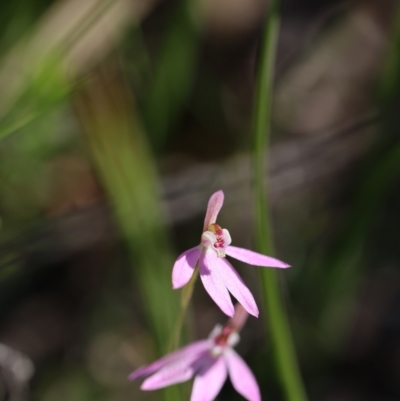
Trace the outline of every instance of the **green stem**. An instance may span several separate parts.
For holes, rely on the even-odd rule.
[[[198,270],[198,266],[196,266],[195,270],[188,284],[182,289],[180,303],[180,310],[172,334],[169,344],[168,348],[168,352],[171,352],[179,346],[180,338],[185,316],[193,293],[195,283],[197,279],[199,271]]]
[[[273,246],[271,224],[269,213],[268,199],[264,185],[265,179],[264,175],[265,167],[265,150],[267,149],[271,130],[270,122],[271,118],[273,77],[279,27],[280,23],[279,12],[279,0],[272,0],[265,25],[262,42],[259,68],[256,85],[255,111],[253,131],[254,139],[254,170],[257,219],[257,231],[258,251],[267,254],[273,254]],[[288,401],[306,401],[307,397],[300,374],[288,320],[282,303],[277,272],[272,269],[260,269],[261,281],[264,304],[269,318],[269,325],[272,345],[280,379]]]

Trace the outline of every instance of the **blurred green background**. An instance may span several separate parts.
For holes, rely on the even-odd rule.
[[[160,400],[163,392],[140,392],[139,383],[126,381],[128,373],[165,352],[179,304],[179,291],[171,290],[170,275],[175,257],[199,242],[208,197],[216,190],[224,189],[226,201],[219,218],[220,225],[229,229],[235,245],[254,249],[254,205],[250,156],[254,86],[261,34],[268,7],[266,0],[16,0],[0,4],[0,400],[87,401]],[[400,241],[398,236],[400,192],[400,11],[397,0],[349,0],[283,0],[272,113],[273,136],[269,156],[268,176],[278,257],[294,266],[279,277],[309,398],[318,401],[400,401]],[[268,327],[262,312],[260,319],[249,319],[237,349],[254,371],[265,400],[283,400],[270,353]],[[204,338],[224,317],[198,282],[182,342]],[[257,268],[234,264],[261,304]],[[242,400],[228,381],[217,400]],[[167,394],[170,400],[186,399],[190,386],[180,385]]]

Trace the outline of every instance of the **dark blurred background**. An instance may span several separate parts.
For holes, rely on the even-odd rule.
[[[17,0],[0,4],[0,400],[87,401],[159,400],[162,392],[140,392],[139,384],[126,381],[129,372],[164,353],[178,305],[179,293],[171,290],[170,277],[172,265],[178,254],[199,242],[207,200],[214,190],[224,189],[226,201],[218,222],[230,230],[235,245],[252,248],[254,221],[251,163],[251,125],[256,69],[262,28],[268,8],[267,0]],[[400,223],[400,135],[399,123],[400,65],[400,8],[397,1],[351,0],[284,0],[281,5],[282,19],[276,64],[272,126],[273,132],[268,172],[277,256],[294,267],[279,274],[301,368],[311,401],[400,401],[400,245],[398,231]],[[268,343],[268,325],[263,312],[260,319],[250,319],[237,349],[255,372],[265,400],[283,400]],[[225,318],[198,283],[188,318],[185,341],[203,338]],[[235,265],[260,304],[257,268]],[[242,400],[228,381],[217,400]]]

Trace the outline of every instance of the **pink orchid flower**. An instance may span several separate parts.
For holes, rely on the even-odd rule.
[[[217,325],[211,333],[208,339],[192,343],[158,360],[151,364],[137,369],[129,375],[130,381],[151,375],[141,385],[141,390],[156,390],[174,384],[183,382],[195,377],[190,401],[212,401],[219,393],[229,373],[233,386],[247,401],[261,401],[260,392],[255,377],[245,362],[232,348],[239,342],[240,338],[237,331],[240,327],[234,327],[235,316],[226,326]]]
[[[277,259],[242,248],[231,246],[231,238],[228,230],[221,228],[216,222],[218,214],[223,204],[224,198],[223,190],[219,190],[212,195],[209,200],[200,245],[186,251],[179,256],[174,265],[172,275],[172,282],[174,290],[180,288],[188,283],[197,265],[198,265],[201,279],[206,290],[214,301],[226,315],[233,316],[234,309],[229,292],[240,302],[249,313],[257,317],[259,312],[253,296],[236,271],[225,257],[226,255],[255,266],[283,268],[291,267],[289,265]]]

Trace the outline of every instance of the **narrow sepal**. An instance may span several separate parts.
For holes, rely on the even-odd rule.
[[[237,272],[233,267],[225,258],[220,258],[222,263],[220,274],[225,285],[229,291],[246,310],[250,314],[256,317],[260,314],[254,298],[250,291],[244,283],[241,278]]]
[[[220,391],[227,377],[227,369],[226,364],[223,358],[219,357],[218,359],[212,361],[211,366],[207,366],[196,375],[194,382],[191,396],[190,401],[213,401],[216,397]]]
[[[174,352],[163,357],[148,365],[139,368],[132,372],[128,377],[129,380],[133,380],[147,376],[153,373],[162,368],[169,363],[172,363],[178,360],[182,359],[184,360],[192,357],[193,356],[195,357],[207,350],[211,347],[210,340],[201,340],[203,341],[198,341],[181,348]]]
[[[246,249],[233,246],[229,246],[225,249],[226,254],[236,259],[249,264],[257,266],[271,267],[282,268],[287,268],[291,266],[288,264],[272,257],[268,256]]]
[[[220,269],[224,266],[223,263],[213,250],[208,250],[201,254],[199,263],[200,267],[200,276],[204,286],[209,295],[225,314],[231,317],[234,315],[234,307],[228,291],[220,274]]]
[[[216,222],[217,217],[222,207],[224,200],[224,194],[222,190],[220,190],[216,192],[210,197],[208,204],[205,218],[203,231],[206,231],[209,226],[210,225]]]
[[[234,388],[239,393],[245,398],[249,401],[261,401],[261,397],[259,387],[255,378],[253,374],[250,369],[241,357],[232,349],[227,349],[224,355],[227,365],[230,378]]]
[[[198,246],[188,250],[184,252],[179,256],[175,262],[172,272],[172,283],[173,289],[177,289],[182,287],[188,283],[192,276],[197,263],[202,249]]]

